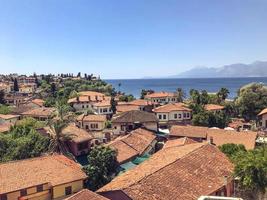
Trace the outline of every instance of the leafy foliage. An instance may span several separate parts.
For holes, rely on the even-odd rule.
[[[245,146],[240,144],[239,145],[235,144],[231,144],[233,143],[229,144],[224,144],[221,146],[219,146],[219,149],[230,158],[232,159],[235,156],[239,153],[241,152],[245,153],[246,151]]]
[[[32,127],[26,126],[16,126],[12,128],[12,129],[9,133],[5,134],[0,134],[0,162],[3,162],[15,160],[30,158],[39,156],[47,151],[49,143],[49,138],[43,136],[36,132]]]
[[[28,127],[33,128],[35,129],[44,127],[45,126],[45,122],[39,121],[35,119],[30,117],[25,117],[27,118],[23,118],[23,119],[16,122],[16,126]]]
[[[116,172],[118,167],[117,158],[117,152],[109,147],[103,146],[99,146],[92,149],[88,156],[88,159],[89,165],[84,168],[85,171],[89,178],[88,183],[89,190],[90,189],[94,191],[98,189],[106,184],[112,180],[112,178]]]
[[[125,94],[119,97],[120,102],[121,101],[128,102],[135,100],[134,96],[132,94],[128,95],[125,95]]]
[[[251,83],[240,88],[238,92],[238,96],[236,100],[235,101],[236,106],[237,106],[242,117],[248,120],[250,120],[255,119],[258,113],[263,109],[267,107],[267,86],[264,85],[259,83]]]
[[[10,114],[12,110],[11,109],[9,106],[4,105],[0,105],[0,114]]]

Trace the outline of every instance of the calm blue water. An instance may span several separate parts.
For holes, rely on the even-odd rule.
[[[190,89],[206,90],[209,92],[217,92],[220,88],[224,87],[229,89],[230,93],[229,98],[234,98],[238,89],[242,86],[249,83],[254,82],[261,82],[267,85],[267,77],[261,77],[253,78],[248,78],[192,78],[170,79],[132,79],[110,80],[106,80],[106,82],[111,83],[116,89],[128,94],[132,94],[139,99],[142,88],[143,89],[151,89],[157,91],[164,91],[175,92],[178,87],[183,88],[186,92],[188,97]],[[121,87],[119,89],[118,84],[121,83]]]

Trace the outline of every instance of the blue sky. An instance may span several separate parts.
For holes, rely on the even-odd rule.
[[[0,73],[33,73],[83,72],[99,74],[104,78],[136,78],[148,76],[152,77],[174,75],[197,66],[219,67],[223,65],[235,63],[250,63],[257,60],[267,61],[267,0],[122,0],[0,0]]]

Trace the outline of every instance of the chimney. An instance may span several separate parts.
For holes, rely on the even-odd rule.
[[[210,143],[208,144],[214,144],[213,141],[213,137],[212,136],[210,137],[208,142]]]

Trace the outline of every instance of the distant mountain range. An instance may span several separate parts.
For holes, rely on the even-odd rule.
[[[201,67],[197,67],[181,73],[177,75],[166,77],[169,78],[206,78],[227,77],[267,77],[267,62],[263,61],[259,61],[249,64],[245,64],[239,63],[237,64],[227,65],[217,68]]]

